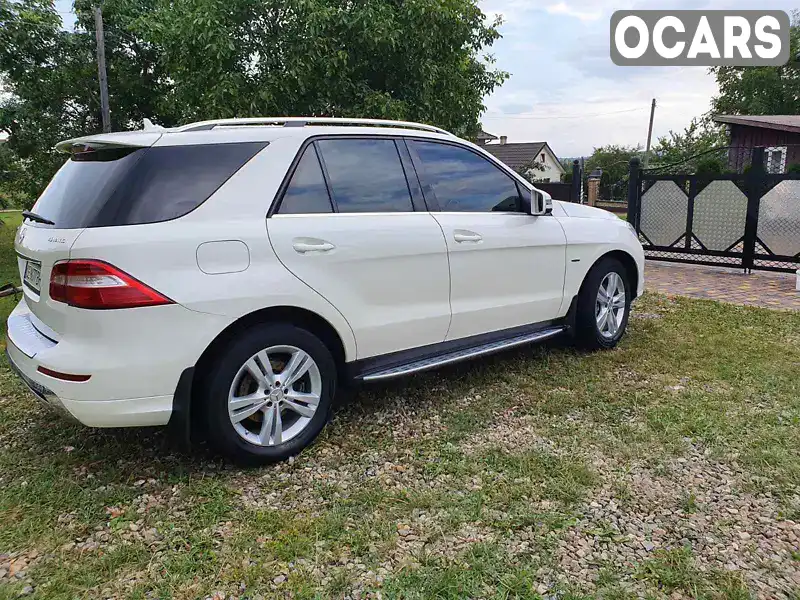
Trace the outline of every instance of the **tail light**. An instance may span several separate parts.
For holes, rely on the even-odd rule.
[[[63,302],[76,307],[90,309],[117,309],[172,304],[171,300],[128,274],[103,261],[88,259],[58,261],[52,268],[49,289],[50,298],[55,301]]]

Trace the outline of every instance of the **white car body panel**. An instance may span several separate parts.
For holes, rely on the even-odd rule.
[[[554,202],[566,215],[557,217],[565,231],[567,242],[566,253],[567,253],[564,301],[561,310],[567,310],[572,298],[578,294],[582,283],[590,268],[603,256],[611,252],[622,251],[630,256],[635,260],[638,272],[636,296],[640,296],[644,290],[644,253],[637,237],[627,223],[612,213],[597,208],[570,203]]]
[[[52,392],[63,407],[84,424],[97,427],[159,425],[169,422],[177,382],[225,329],[257,311],[286,307],[309,312],[327,322],[340,338],[345,363],[564,316],[592,264],[609,252],[623,252],[634,258],[639,272],[637,293],[643,290],[644,259],[641,246],[625,222],[604,211],[556,202],[549,216],[491,213],[339,213],[320,215],[266,215],[300,149],[309,137],[331,135],[411,136],[459,143],[476,151],[530,190],[530,185],[479,147],[441,133],[396,127],[224,127],[202,131],[151,131],[89,136],[58,144],[62,148],[83,144],[153,147],[255,141],[270,142],[198,207],[180,218],[158,223],[62,230],[27,222],[21,226],[15,245],[23,275],[26,258],[41,262],[41,289],[38,295],[25,286],[22,300],[9,319],[9,357],[24,377]],[[176,304],[117,310],[83,310],[50,300],[48,286],[53,263],[70,258],[100,259],[116,266],[170,299]],[[335,246],[330,252],[297,253],[292,245],[305,238],[323,240]],[[39,366],[59,372],[92,375],[86,382],[66,381],[37,372]],[[456,243],[456,230],[479,233],[480,243]]]
[[[451,340],[553,319],[563,315],[559,313],[562,302],[565,270],[565,236],[560,223],[552,216],[533,216],[515,213],[432,212],[442,227],[449,251],[452,319],[447,339]]]
[[[442,342],[447,334],[450,323],[450,279],[446,244],[439,225],[428,212],[402,213],[338,213],[318,215],[276,215],[268,220],[269,236],[278,258],[288,270],[340,310],[352,329],[357,342],[359,359]],[[328,244],[331,250],[299,252],[300,245]]]

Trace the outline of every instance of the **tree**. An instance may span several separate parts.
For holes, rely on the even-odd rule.
[[[324,0],[107,0],[103,1],[112,129],[133,129],[145,116],[166,127],[195,119],[275,115],[318,115],[406,119],[432,123],[466,136],[476,132],[484,98],[508,76],[494,67],[492,57],[483,53],[499,36],[496,22],[488,23],[475,0],[364,0],[346,3]],[[0,130],[10,133],[8,147],[27,170],[26,191],[37,195],[62,160],[49,150],[60,139],[101,131],[91,0],[74,0],[78,24],[74,32],[65,31],[51,0],[0,0],[0,74],[9,93],[0,102]]]
[[[626,189],[625,184],[629,170],[629,163],[631,158],[643,154],[640,146],[632,147],[613,145],[609,145],[601,147],[594,148],[592,155],[585,161],[584,170],[585,178],[593,171],[601,168],[602,172],[600,187],[600,196],[604,199],[616,199],[620,200],[626,197]]]
[[[75,5],[77,20],[75,31],[64,31],[60,17],[49,0],[0,0],[0,71],[7,93],[0,103],[0,129],[10,134],[7,144],[24,172],[16,181],[16,190],[27,193],[29,205],[64,160],[51,150],[55,143],[62,139],[100,131],[101,127],[92,7],[87,0],[78,0]],[[155,48],[125,31],[125,25],[147,10],[147,2],[128,0],[109,0],[103,4],[107,23],[106,48],[113,129],[130,129],[145,116],[157,114],[158,99],[166,92],[166,73],[159,67]],[[161,111],[166,121],[175,121],[175,116]]]
[[[668,135],[659,138],[651,150],[651,155],[649,163],[649,168],[675,166],[679,172],[697,171],[698,169],[707,173],[719,173],[723,171],[727,163],[727,139],[723,127],[714,123],[708,115],[700,119],[693,119],[688,127],[682,132],[677,132],[670,131]],[[714,149],[720,149],[720,152],[713,152]]]
[[[137,27],[162,50],[165,64],[174,82],[174,100],[185,120],[211,116],[286,114],[380,117],[431,122],[465,136],[478,132],[483,98],[505,79],[507,74],[491,69],[491,58],[483,62],[479,54],[499,37],[495,24],[488,25],[475,0],[419,0],[411,3],[394,0],[363,0],[354,4],[325,0],[268,0],[256,3],[246,0],[209,2],[205,0],[178,0],[159,3],[155,13],[139,20]]]
[[[577,159],[569,158],[563,158],[559,160],[564,172],[561,177],[561,181],[564,183],[572,183],[574,162]]]
[[[534,173],[546,171],[543,163],[534,158],[522,165],[514,168],[514,171],[530,182],[535,183],[539,181],[539,180]]]
[[[741,67],[721,66],[713,67],[709,70],[715,75],[719,89],[719,95],[712,100],[712,111],[717,114],[757,115],[800,114],[800,69],[794,59],[800,50],[800,13],[794,11],[792,17],[792,25],[790,29],[790,54],[792,58],[786,65],[766,67]]]

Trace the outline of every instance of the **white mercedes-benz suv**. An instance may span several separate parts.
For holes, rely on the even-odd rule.
[[[170,425],[185,435],[197,428],[218,450],[244,462],[258,463],[288,458],[312,442],[327,422],[337,386],[393,378],[568,333],[584,348],[613,348],[627,326],[631,301],[643,292],[644,253],[636,235],[624,221],[595,208],[554,201],[479,147],[435,127],[413,123],[357,119],[307,118],[257,118],[208,121],[166,130],[148,123],[143,131],[93,135],[57,144],[68,158],[26,217],[14,243],[25,295],[8,319],[8,357],[11,365],[37,397],[90,427]]]

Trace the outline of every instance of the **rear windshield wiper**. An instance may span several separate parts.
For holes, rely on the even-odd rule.
[[[45,224],[51,225],[55,225],[55,222],[39,215],[30,211],[26,210],[22,212],[23,219],[30,219],[33,221]]]

